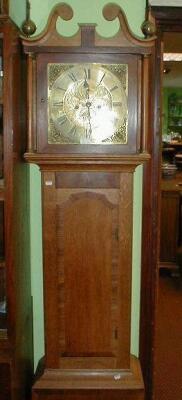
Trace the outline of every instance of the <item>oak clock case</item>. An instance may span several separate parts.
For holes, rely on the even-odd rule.
[[[52,11],[45,32],[36,38],[23,39],[23,47],[28,60],[28,146],[24,156],[27,162],[37,163],[40,167],[42,180],[43,246],[44,303],[45,331],[45,356],[41,364],[41,374],[38,370],[32,390],[33,400],[88,399],[143,400],[144,388],[139,359],[130,354],[131,334],[131,303],[133,216],[133,176],[136,167],[150,158],[147,147],[148,119],[149,61],[154,44],[152,40],[148,42],[134,38],[129,30],[125,19],[119,7],[111,6],[106,7],[105,19],[114,14],[119,20],[121,28],[117,36],[109,41],[100,37],[96,32],[94,26],[81,26],[74,37],[65,39],[56,32],[56,23],[58,16],[70,19],[72,14],[69,6],[57,5]]]

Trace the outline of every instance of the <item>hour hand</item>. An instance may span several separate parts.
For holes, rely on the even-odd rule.
[[[89,85],[85,77],[84,84],[83,85],[85,89],[89,89]]]

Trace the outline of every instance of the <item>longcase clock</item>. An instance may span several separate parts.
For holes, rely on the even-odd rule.
[[[154,44],[154,40],[140,40],[134,37],[129,30],[124,16],[118,6],[106,6],[103,12],[106,19],[119,18],[121,28],[115,38],[105,40],[97,34],[94,25],[81,25],[76,35],[70,39],[59,35],[56,29],[56,23],[59,16],[65,19],[72,19],[72,9],[62,4],[55,7],[50,16],[46,30],[38,37],[23,40],[23,45],[28,61],[28,144],[25,160],[40,165],[42,180],[44,301],[45,329],[45,356],[32,391],[33,399],[59,400],[63,399],[143,399],[144,389],[139,360],[130,353],[131,308],[133,177],[136,166],[148,161],[150,156],[147,150],[148,125],[148,80],[150,65]]]

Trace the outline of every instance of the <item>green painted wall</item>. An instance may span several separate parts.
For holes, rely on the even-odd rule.
[[[9,0],[9,10],[11,18],[15,21],[18,26],[22,26],[21,25],[24,19],[25,21],[26,11],[26,0]]]
[[[75,19],[74,24],[73,22],[67,23],[63,23],[64,28],[66,24],[68,26],[67,31],[68,35],[74,34],[77,29],[77,23],[81,22],[98,23],[98,31],[105,36],[111,36],[114,32],[114,27],[118,24],[109,24],[111,25],[108,29],[108,24],[102,16],[102,9],[104,5],[112,1],[100,0],[67,0],[66,3],[72,6],[74,11]],[[144,18],[145,0],[135,0],[135,7],[133,0],[119,0],[117,1],[113,1],[113,3],[119,4],[127,15],[129,24],[131,28],[136,34],[141,35],[140,26]],[[32,11],[31,15],[35,22],[38,28],[39,33],[44,27],[50,10],[53,6],[59,2],[58,0],[44,0],[44,7],[40,8],[42,13],[36,11],[42,6],[42,0],[31,0],[32,7]]]
[[[16,323],[19,330],[24,329],[16,337],[16,341],[15,345],[17,354],[20,356],[22,364],[26,364],[27,360],[31,361],[33,357],[32,338],[32,309],[31,286],[31,268],[30,245],[30,231],[26,228],[30,226],[30,204],[29,165],[21,162],[15,162],[13,170],[13,180],[14,184],[13,188],[14,206],[13,214],[14,224],[14,261],[16,281]],[[20,379],[26,379],[24,375]]]
[[[43,308],[42,285],[42,270],[41,217],[41,190],[40,173],[36,166],[30,166],[30,226],[32,287],[34,318],[34,345],[35,367],[40,357],[44,354],[43,327]],[[142,191],[142,167],[138,167],[135,173],[134,188],[134,219],[133,232],[134,236],[133,249],[133,267],[132,290],[132,311],[131,352],[138,355],[138,346],[140,289],[141,236],[141,213]],[[74,20],[67,22],[63,21],[59,24],[59,28],[64,35],[72,35],[78,30],[78,23],[96,23],[98,32],[103,36],[109,37],[117,33],[118,27],[117,21],[109,22],[105,21],[102,16],[102,7],[111,1],[105,0],[68,0],[65,2],[72,6],[74,13]],[[114,2],[121,6],[126,14],[130,28],[136,35],[142,36],[140,26],[144,19],[145,9],[145,0],[126,0],[119,0]],[[56,0],[31,0],[31,17],[37,25],[37,30],[36,34],[41,32],[45,25],[49,14],[53,6],[59,2]],[[15,22],[20,26],[25,17],[25,0],[10,0],[10,13]]]
[[[33,324],[34,346],[34,362],[35,368],[41,356],[44,355],[44,337],[43,333],[44,329],[43,312],[43,288],[42,265],[42,235],[41,194],[41,176],[39,170],[37,166],[31,165],[30,168],[30,237],[31,259],[31,282],[32,286],[33,306]]]

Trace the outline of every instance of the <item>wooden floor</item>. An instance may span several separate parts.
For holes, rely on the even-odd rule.
[[[157,323],[156,348],[156,366],[155,389],[155,400],[182,400],[182,277],[177,277],[171,276],[170,272],[166,272],[162,271],[160,275],[159,282],[158,316]]]

